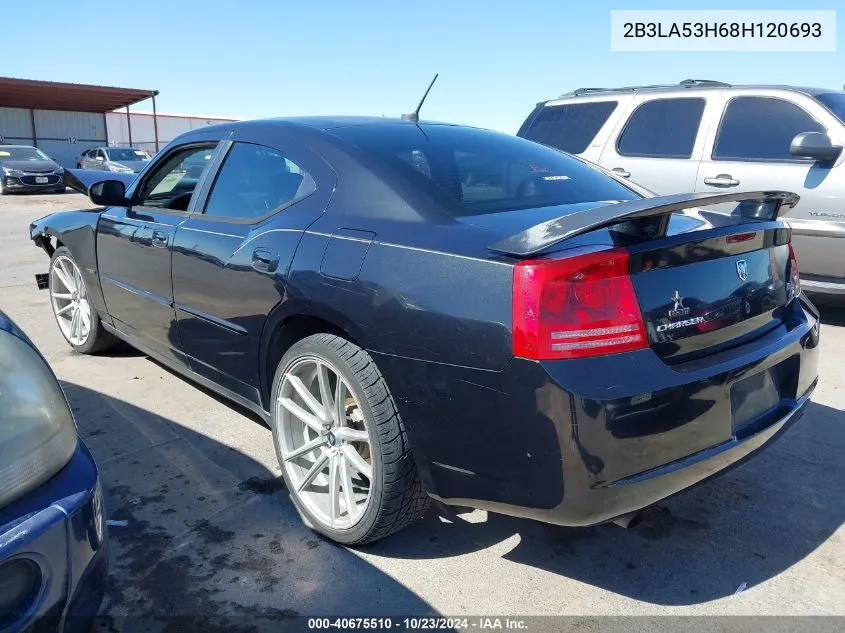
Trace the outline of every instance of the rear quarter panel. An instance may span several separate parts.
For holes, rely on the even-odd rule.
[[[511,321],[512,264],[483,248],[473,249],[473,242],[484,243],[484,233],[475,227],[375,221],[361,222],[326,215],[312,226],[303,238],[290,272],[291,282],[295,295],[288,298],[327,313],[324,317],[339,323],[363,346],[375,352],[435,362],[494,370],[502,368],[512,356]],[[363,230],[374,236],[365,256],[356,279],[341,279],[321,272],[321,263],[334,234],[351,229]]]
[[[371,354],[387,383],[407,431],[420,472],[430,490],[437,487],[430,470],[430,461],[451,460],[449,445],[462,444],[477,426],[463,426],[463,415],[495,422],[494,404],[502,400],[489,397],[498,387],[487,387],[485,378],[496,385],[512,358],[512,265],[481,246],[492,239],[473,226],[366,221],[339,218],[327,214],[305,232],[291,267],[289,292],[274,319],[306,313],[336,324]],[[362,263],[350,262],[348,280],[322,273],[321,265],[337,234],[349,228],[374,234]]]

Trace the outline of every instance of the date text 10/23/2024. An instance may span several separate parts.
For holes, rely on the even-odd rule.
[[[525,619],[509,617],[482,616],[478,617],[407,617],[403,618],[375,617],[369,618],[363,617],[309,618],[307,624],[308,630],[356,630],[360,629],[375,630],[441,630],[446,631],[465,630],[486,631],[509,630],[529,631],[530,627]]]

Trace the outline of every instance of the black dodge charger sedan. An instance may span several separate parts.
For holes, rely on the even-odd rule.
[[[76,171],[70,183],[88,192],[98,209],[53,214],[31,224],[31,238],[51,256],[49,272],[39,275],[62,333],[75,351],[101,353],[122,339],[182,374],[263,416],[272,428],[276,452],[292,499],[308,526],[342,543],[357,544],[382,538],[418,518],[430,499],[576,527],[617,520],[735,465],[774,439],[798,418],[817,382],[818,312],[801,293],[789,229],[777,216],[798,200],[788,192],[655,196],[578,159],[520,138],[469,127],[378,118],[304,118],[231,123],[190,131],[171,142],[138,176]],[[209,149],[213,154],[198,173],[184,166]]]

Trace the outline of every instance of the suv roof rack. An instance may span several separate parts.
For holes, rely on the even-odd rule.
[[[731,84],[723,82],[717,80],[695,79],[685,79],[678,84],[683,86],[690,85],[702,85],[718,87],[731,87]]]
[[[702,79],[686,79],[676,84],[663,84],[634,86],[611,88],[591,87],[579,88],[569,93],[565,93],[559,96],[573,96],[606,92],[634,92],[644,90],[668,89],[680,87],[684,88],[701,87],[730,87],[731,84],[719,81]]]

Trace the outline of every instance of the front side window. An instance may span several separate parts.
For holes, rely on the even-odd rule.
[[[825,132],[825,128],[799,106],[783,99],[768,97],[743,97],[731,98],[723,115],[714,145],[712,156],[714,160],[804,161],[809,160],[790,156],[789,149],[792,141],[796,135],[805,132]]]
[[[244,221],[258,219],[306,197],[316,190],[315,182],[309,173],[277,150],[268,147],[246,143],[235,143],[228,153],[212,188],[204,211],[206,215]]]
[[[578,154],[584,152],[619,104],[615,101],[599,101],[595,102],[576,103],[543,107],[531,123],[529,128],[524,134],[525,138],[574,154]]]
[[[186,210],[198,181],[210,164],[215,145],[201,145],[174,152],[155,169],[144,183],[137,199],[138,205],[184,211]]]
[[[383,126],[353,126],[336,129],[334,133],[389,166],[443,206],[454,218],[508,211],[587,202],[636,199],[640,197],[628,188],[579,160],[555,149],[521,138],[480,129],[441,125],[387,125]]]
[[[691,157],[705,105],[705,100],[700,98],[679,98],[677,99],[661,99],[642,103],[632,114],[619,137],[617,144],[617,153],[622,156],[639,156],[643,157],[687,159]]]

